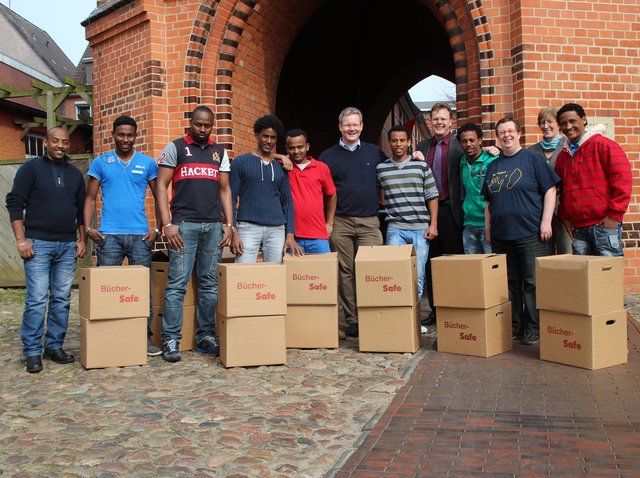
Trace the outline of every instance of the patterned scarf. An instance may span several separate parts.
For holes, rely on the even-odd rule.
[[[557,137],[550,141],[545,140],[544,137],[540,143],[541,146],[544,151],[554,151],[563,137],[561,134],[558,134]]]

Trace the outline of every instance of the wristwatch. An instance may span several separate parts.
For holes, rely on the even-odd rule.
[[[161,234],[161,231],[156,227],[155,226],[154,230],[156,233],[157,234]]]
[[[229,227],[233,230],[235,230],[235,228],[232,223],[227,223],[229,224],[222,224],[222,227]]]
[[[88,232],[91,231],[91,227],[86,226],[84,230],[85,234],[86,234],[90,233]]]

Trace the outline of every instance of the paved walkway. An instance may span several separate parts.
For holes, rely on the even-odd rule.
[[[0,475],[15,477],[310,477],[439,477],[443,476],[532,477],[547,476],[640,477],[640,334],[636,320],[629,321],[629,363],[594,372],[537,360],[538,347],[516,346],[512,352],[486,359],[435,352],[427,338],[418,354],[360,354],[354,340],[341,341],[339,350],[289,351],[287,366],[225,369],[217,361],[195,353],[186,353],[179,364],[168,364],[158,357],[150,359],[148,366],[86,371],[77,363],[63,367],[45,360],[45,371],[34,375],[25,374],[19,343],[20,303],[13,310],[0,306],[0,361],[3,376],[0,391]],[[67,349],[78,354],[77,303],[74,299]],[[640,296],[627,298],[630,313],[640,319]]]
[[[429,477],[531,477],[556,476],[565,478],[581,476],[598,477],[640,477],[640,325],[640,302],[638,296],[628,296],[626,302],[629,310],[628,331],[629,360],[627,364],[593,371],[540,361],[537,346],[516,345],[513,351],[488,359],[447,354],[428,353],[423,357],[406,385],[400,390],[387,410],[363,439],[357,451],[329,473],[336,478]]]

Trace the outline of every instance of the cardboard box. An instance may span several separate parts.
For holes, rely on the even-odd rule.
[[[441,307],[481,309],[487,309],[509,301],[507,276],[506,255],[502,254],[463,254],[459,255],[446,255],[431,259],[431,266],[433,287],[434,305]]]
[[[624,259],[619,257],[585,256],[565,254],[564,255],[541,257],[536,260],[536,300],[538,309],[551,310],[586,315],[591,315],[624,309]]]
[[[284,263],[286,267],[287,279],[287,300],[289,305],[334,305],[338,303],[338,263],[337,252],[324,254],[307,254],[303,256],[293,256],[288,254],[284,256]]]
[[[271,365],[286,364],[285,331],[285,315],[275,315],[273,316],[231,317],[222,316],[220,326],[220,359],[225,367]]]
[[[182,337],[180,341],[180,352],[189,351],[195,349],[195,335],[197,327],[196,312],[196,306],[183,306],[183,322],[181,332]],[[160,306],[152,306],[152,315],[151,330],[153,334],[152,339],[153,343],[158,347],[162,348],[162,344],[161,335],[163,326],[162,322],[164,314],[164,307]]]
[[[83,367],[87,369],[141,365],[147,365],[147,322],[148,316],[135,318],[100,320],[90,320],[84,317],[80,317],[81,329],[80,333],[81,345],[80,361]]]
[[[417,270],[415,252],[412,245],[387,245],[385,246],[359,246],[355,261],[357,306],[362,307],[375,307],[412,306],[417,300]]]
[[[450,353],[483,357],[490,357],[511,350],[513,346],[512,336],[511,303],[507,302],[487,309],[454,308],[442,307],[437,307],[437,325],[438,351]]]
[[[240,264],[218,264],[218,310],[224,317],[240,317],[278,315],[285,316],[287,304],[286,285],[286,265],[270,263],[242,263]]]
[[[79,284],[79,303],[80,315],[90,320],[100,320],[122,318],[148,317],[150,310],[149,268],[137,265],[135,266],[116,266],[84,267],[80,269],[78,278]]]
[[[420,321],[419,305],[415,304],[411,306],[383,307],[366,307],[358,308],[359,350],[363,352],[395,352],[402,353],[406,352],[413,353],[417,351],[421,345]]]
[[[287,348],[339,348],[338,323],[338,305],[289,305],[287,309],[287,314],[285,319],[286,345]]]
[[[620,364],[627,363],[627,310],[620,310],[587,316],[553,311],[540,310],[540,359],[549,361],[593,370]]]
[[[151,280],[151,284],[152,306],[164,306],[164,297],[168,279],[169,262],[161,261],[153,261],[150,268]],[[197,302],[197,277],[194,271],[187,285],[183,305],[188,306],[195,305]]]

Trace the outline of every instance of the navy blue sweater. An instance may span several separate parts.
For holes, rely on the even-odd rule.
[[[39,156],[24,163],[18,170],[14,179],[13,187],[6,197],[6,206],[9,212],[10,220],[24,220],[26,238],[50,241],[76,241],[76,233],[78,226],[83,225],[83,208],[86,192],[84,179],[81,172],[66,159],[60,166],[47,157]]]
[[[342,216],[367,217],[378,215],[377,173],[376,168],[378,163],[386,159],[385,154],[375,145],[361,141],[360,146],[356,151],[350,152],[338,144],[326,150],[320,155],[319,160],[328,165],[337,191],[337,205],[336,214]]]
[[[285,232],[295,234],[293,205],[288,178],[280,164],[274,160],[267,164],[263,164],[258,156],[248,153],[235,158],[231,163],[230,182],[232,193],[232,202],[235,209],[237,198],[241,198],[235,215],[236,221],[252,223],[265,226],[277,226],[285,224]]]

